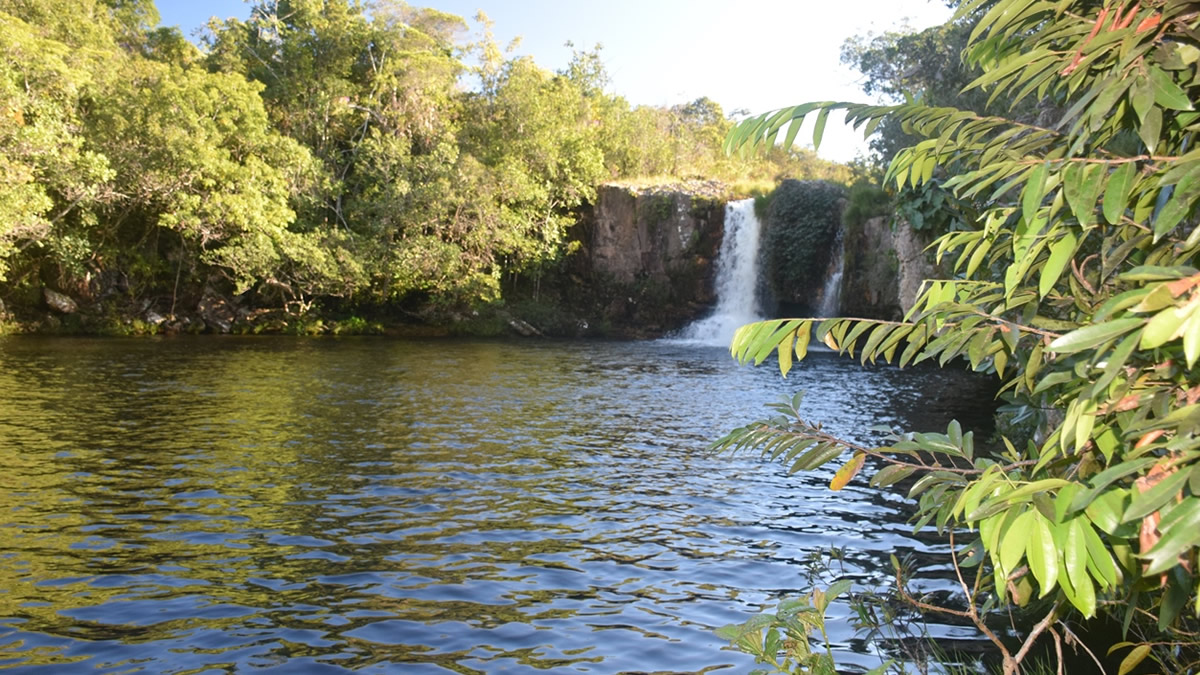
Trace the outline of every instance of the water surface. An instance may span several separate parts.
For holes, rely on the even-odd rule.
[[[809,588],[808,560],[832,546],[846,548],[844,570],[863,587],[887,586],[889,553],[941,551],[909,534],[905,500],[854,485],[835,495],[826,489],[830,472],[795,477],[753,455],[712,455],[704,449],[716,436],[763,414],[762,404],[809,387],[808,411],[833,431],[866,442],[868,426],[881,422],[937,429],[967,394],[963,383],[931,372],[861,367],[818,353],[783,380],[771,368],[738,368],[723,350],[666,344],[255,338],[104,340],[8,338],[0,347],[0,668],[52,673],[389,672],[746,672],[753,664],[711,632]],[[848,606],[830,609],[840,662],[853,669],[879,664],[850,626]],[[974,641],[966,628],[933,625],[935,635]],[[925,586],[946,585],[931,564]]]

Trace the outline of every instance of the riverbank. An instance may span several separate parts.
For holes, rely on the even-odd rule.
[[[670,333],[708,309],[697,302],[668,307],[649,287],[642,286],[608,299],[582,288],[569,292],[547,289],[538,299],[524,298],[473,307],[451,308],[426,308],[418,312],[390,306],[314,307],[302,314],[276,308],[261,308],[228,296],[208,296],[190,311],[161,312],[151,303],[106,302],[84,305],[56,292],[45,305],[11,313],[0,309],[0,335],[36,335],[122,337],[166,335],[386,335],[400,337],[503,336],[624,339],[653,339]]]

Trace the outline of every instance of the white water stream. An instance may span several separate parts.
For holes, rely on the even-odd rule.
[[[823,287],[817,316],[825,318],[840,316],[840,300],[841,284],[843,273],[844,247],[843,235],[840,231],[836,237],[833,259]]]
[[[754,199],[747,199],[727,203],[725,215],[724,234],[716,261],[715,289],[717,300],[716,308],[711,315],[684,328],[676,338],[681,342],[727,347],[739,326],[764,319],[757,297],[760,224],[754,212]]]

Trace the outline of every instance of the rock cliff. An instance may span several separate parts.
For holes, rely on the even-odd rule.
[[[639,332],[654,334],[672,330],[703,313],[713,302],[713,263],[723,232],[725,205],[729,192],[721,183],[692,181],[684,183],[651,187],[634,187],[614,184],[599,187],[589,236],[584,238],[593,289],[606,298],[602,309],[603,319],[619,326],[637,327]]]
[[[843,278],[841,293],[841,313],[845,315],[884,319],[898,319],[912,306],[923,280],[935,276],[935,270],[924,249],[928,244],[927,238],[904,223],[891,228],[889,217],[875,217],[867,220],[859,225],[848,225],[843,232],[845,251]]]

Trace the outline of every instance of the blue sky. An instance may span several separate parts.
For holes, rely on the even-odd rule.
[[[709,96],[728,112],[740,108],[756,113],[810,100],[868,100],[858,87],[855,72],[839,64],[840,44],[850,36],[894,29],[904,21],[916,29],[938,24],[950,17],[950,10],[939,0],[847,0],[841,3],[818,0],[608,0],[603,2],[572,0],[434,0],[409,4],[431,7],[470,19],[481,8],[494,23],[494,32],[501,45],[520,35],[518,54],[530,54],[539,65],[551,70],[563,67],[572,54],[565,41],[587,50],[599,42],[611,80],[610,89],[635,104],[671,105]],[[164,25],[178,25],[189,37],[212,16],[246,18],[250,5],[239,0],[156,0]],[[866,148],[861,136],[831,119],[819,152],[824,157],[845,161]],[[470,20],[472,32],[479,26]]]

